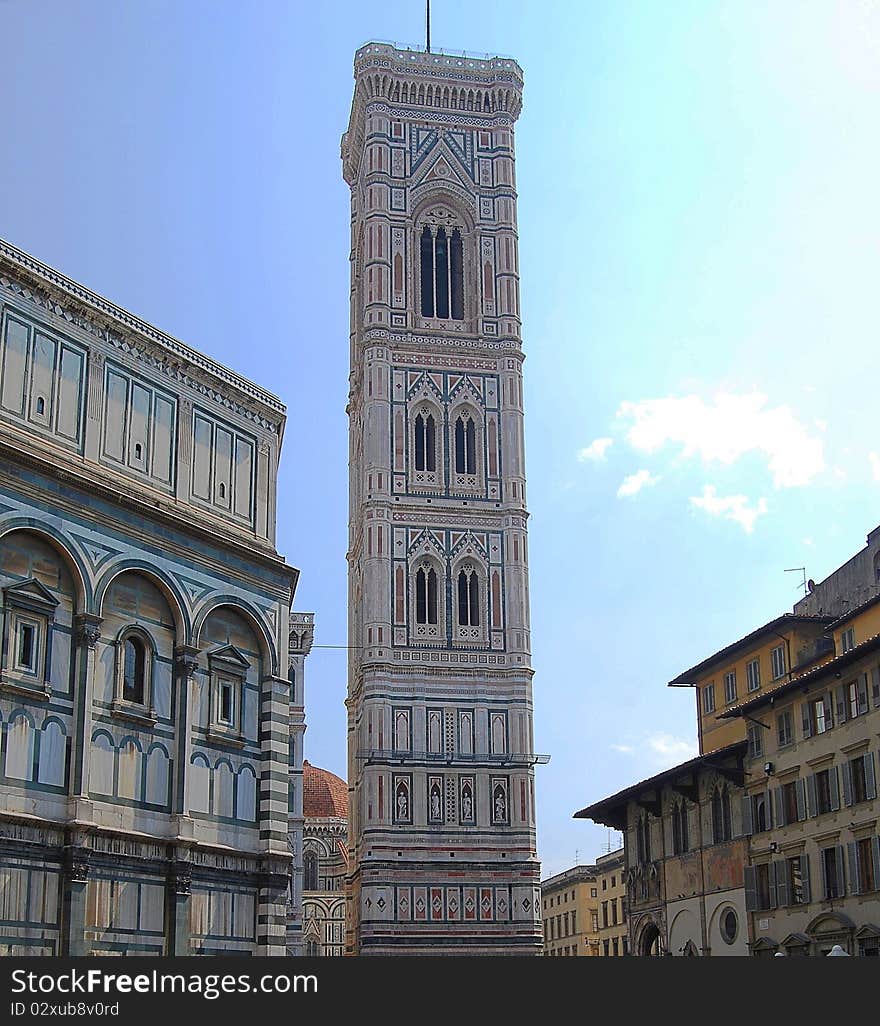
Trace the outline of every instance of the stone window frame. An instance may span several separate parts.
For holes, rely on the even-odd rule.
[[[59,600],[35,578],[5,586],[2,590],[4,625],[0,682],[5,689],[47,700],[51,697],[52,691],[50,675],[51,671],[53,629]],[[30,626],[37,632],[32,648],[37,659],[33,669],[16,665],[20,626]]]
[[[444,411],[436,399],[423,394],[411,400],[407,407],[408,466],[409,488],[411,492],[429,491],[433,493],[444,491],[444,460],[443,442],[445,427]],[[435,418],[434,446],[435,468],[433,471],[416,469],[416,420],[418,415],[426,412]]]
[[[153,701],[154,691],[153,685],[154,667],[157,654],[156,643],[149,631],[142,624],[131,623],[124,626],[118,633],[114,642],[115,651],[114,660],[114,687],[111,714],[116,717],[148,725],[154,725],[157,719]],[[143,644],[145,652],[144,679],[144,693],[142,702],[134,702],[124,697],[125,645],[130,638],[135,638]]]
[[[447,441],[449,456],[449,476],[448,489],[451,494],[459,494],[477,497],[485,494],[486,468],[486,433],[485,412],[468,396],[458,400],[450,408],[446,426]],[[456,441],[455,437],[457,420],[462,416],[471,419],[474,425],[474,474],[459,473],[456,468]]]
[[[489,579],[487,569],[482,560],[471,552],[461,556],[454,562],[451,575],[452,627],[452,642],[455,647],[483,647],[489,645],[489,614],[488,587]],[[459,623],[459,591],[458,580],[461,572],[477,575],[477,584],[479,604],[479,623],[463,625]]]
[[[417,326],[427,329],[436,329],[446,326],[462,332],[471,332],[475,327],[478,311],[474,270],[478,263],[477,240],[474,228],[455,202],[446,194],[434,196],[422,205],[412,222],[410,250],[412,257],[412,277],[414,284],[412,309],[417,318]],[[451,259],[451,242],[455,229],[460,233],[462,249],[462,319],[452,317],[452,292],[449,296],[449,315],[445,318],[424,315],[422,311],[422,235],[426,227],[430,230],[433,241],[439,228],[444,228],[450,245],[448,259]],[[436,280],[432,284],[432,293],[436,305]]]
[[[227,645],[208,654],[209,698],[208,736],[214,740],[239,745],[244,744],[243,729],[243,704],[244,690],[248,671],[251,665],[238,649],[231,645]],[[234,708],[231,721],[221,720],[219,713],[221,702],[221,688],[227,684],[231,684]]]
[[[445,568],[439,556],[429,551],[423,551],[410,560],[409,575],[409,586],[410,636],[415,644],[445,645],[447,638],[446,613],[446,573]],[[433,569],[437,577],[437,624],[418,624],[417,619],[417,577],[419,569]]]

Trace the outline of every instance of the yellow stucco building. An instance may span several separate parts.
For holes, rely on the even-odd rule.
[[[623,956],[628,954],[628,944],[625,851],[620,848],[596,859],[596,874],[598,897],[596,944],[596,954],[603,957]]]
[[[542,915],[544,934],[544,956],[593,956],[599,954],[598,935],[598,890],[596,866],[586,865],[573,867],[542,882]]]

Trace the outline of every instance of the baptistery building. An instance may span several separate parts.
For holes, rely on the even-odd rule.
[[[0,242],[0,923],[0,953],[15,955],[281,955],[301,948],[300,904],[302,691],[291,690],[290,668],[302,654],[302,639],[289,651],[289,623],[298,573],[275,550],[276,476],[287,412],[277,397],[5,242]]]

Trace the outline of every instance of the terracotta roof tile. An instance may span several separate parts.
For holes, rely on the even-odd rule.
[[[305,818],[327,818],[331,817],[348,818],[348,788],[346,782],[329,771],[313,766],[305,759],[303,766],[303,813]]]

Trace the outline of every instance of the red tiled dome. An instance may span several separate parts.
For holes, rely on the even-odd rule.
[[[313,766],[305,759],[303,766],[303,813],[305,818],[324,818],[331,817],[348,818],[348,789],[345,781],[328,771]]]

